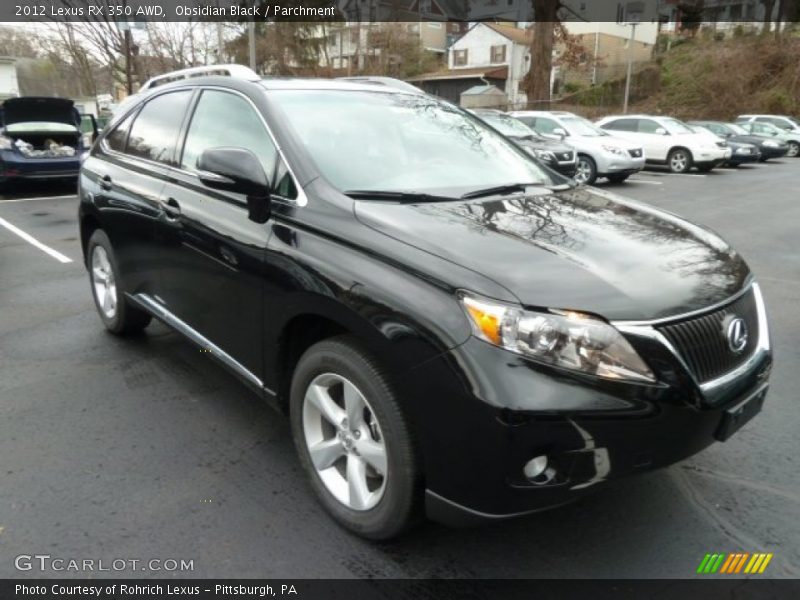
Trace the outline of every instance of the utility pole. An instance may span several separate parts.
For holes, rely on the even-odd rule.
[[[216,22],[217,44],[217,63],[222,64],[225,62],[224,53],[223,22],[218,20]],[[220,8],[219,0],[217,0],[217,7]]]
[[[255,34],[255,24],[254,20],[248,21],[249,54],[249,65],[252,70],[256,71],[256,57]]]
[[[131,32],[130,23],[125,23],[126,26],[124,30],[124,45],[125,61],[126,83],[126,90],[128,95],[133,94],[132,70],[131,59],[132,34]],[[123,13],[124,15],[127,7],[127,0],[123,0],[122,4],[123,8]]]
[[[624,96],[623,114],[627,114],[628,110],[629,96],[632,73],[632,66],[633,52],[635,40],[635,31],[637,24],[636,22],[631,22],[631,37],[629,42],[627,66],[627,72]]]

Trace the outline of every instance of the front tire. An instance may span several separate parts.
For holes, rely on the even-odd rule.
[[[595,161],[590,157],[586,155],[579,155],[578,158],[576,168],[576,173],[573,179],[580,184],[593,185],[597,178],[597,169]]]
[[[99,229],[93,233],[88,242],[86,254],[92,293],[98,313],[106,328],[111,332],[117,335],[138,332],[145,328],[151,322],[151,316],[133,306],[125,297],[114,252],[109,239],[105,232]]]
[[[800,153],[800,143],[792,141],[788,142],[788,146],[787,157],[797,157]]]
[[[414,522],[420,505],[420,474],[411,432],[394,390],[385,371],[373,356],[353,337],[341,336],[319,342],[306,351],[300,359],[293,375],[290,396],[290,416],[294,441],[302,465],[319,500],[336,521],[351,531],[365,538],[380,540],[397,536]]]
[[[681,174],[689,172],[692,169],[693,159],[691,152],[683,148],[676,148],[670,152],[667,158],[667,163],[669,168],[672,173]]]

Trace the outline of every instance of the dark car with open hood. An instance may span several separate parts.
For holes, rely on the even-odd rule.
[[[83,136],[81,129],[82,116],[69,99],[44,97],[19,97],[3,101],[0,111],[0,184],[23,180],[64,179],[77,178],[83,154],[88,150],[97,131],[96,122],[90,117],[94,129],[89,136]]]
[[[422,515],[450,524],[516,516],[569,502],[618,478],[675,463],[733,435],[762,409],[772,360],[764,299],[745,260],[714,232],[676,216],[599,189],[579,185],[544,166],[505,136],[452,104],[406,89],[330,80],[246,80],[214,77],[175,81],[140,96],[105,129],[82,166],[80,181],[80,231],[91,291],[104,327],[119,335],[143,330],[155,316],[223,365],[289,419],[298,455],[311,489],[335,520],[355,533],[374,540],[396,536]]]

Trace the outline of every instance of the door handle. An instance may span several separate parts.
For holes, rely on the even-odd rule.
[[[113,185],[112,178],[108,175],[104,175],[100,180],[100,186],[102,190],[109,191],[112,189]]]
[[[164,211],[167,218],[173,220],[178,218],[181,214],[180,204],[173,198],[169,197],[164,204]]]

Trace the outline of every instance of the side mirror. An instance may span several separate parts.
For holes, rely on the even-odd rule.
[[[560,128],[555,128],[553,129],[553,133],[557,135],[562,139],[564,139],[568,134],[566,130],[562,128],[558,127]]]
[[[655,133],[659,135],[668,135],[668,133],[666,129],[662,127],[659,127],[655,129]]]
[[[270,209],[270,183],[258,158],[248,149],[233,147],[220,147],[206,150],[202,153],[197,162],[201,182],[209,188],[246,195],[250,219],[258,223],[264,223],[269,219]]]

